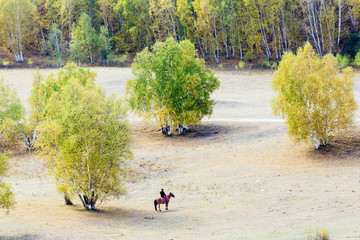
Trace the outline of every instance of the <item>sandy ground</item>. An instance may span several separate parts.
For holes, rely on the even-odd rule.
[[[328,229],[331,239],[360,239],[360,129],[356,126],[349,132],[344,132],[343,136],[333,140],[333,145],[322,151],[315,151],[313,146],[305,144],[295,145],[289,141],[284,123],[272,117],[269,102],[273,94],[270,84],[272,72],[249,73],[217,72],[221,82],[221,88],[212,95],[217,103],[212,118],[198,127],[194,127],[184,136],[163,137],[154,125],[139,122],[135,116],[130,116],[134,139],[132,147],[134,156],[131,166],[133,173],[129,179],[127,196],[118,200],[112,200],[102,204],[99,212],[90,213],[83,210],[78,199],[74,199],[75,206],[65,206],[62,197],[56,192],[51,178],[47,175],[44,163],[34,155],[21,151],[14,151],[14,155],[10,160],[12,167],[6,181],[12,184],[17,200],[16,209],[8,216],[0,215],[0,239],[190,239],[304,239],[306,235],[322,228]],[[132,77],[130,69],[94,68],[98,73],[97,81],[110,93],[124,95],[124,82]],[[35,70],[8,70],[0,73],[17,91],[24,103],[29,96],[32,76]],[[170,201],[169,211],[155,212],[153,203],[161,188],[174,193],[176,197]],[[360,104],[360,75],[356,74],[355,97]],[[47,75],[54,70],[41,70],[42,74]]]

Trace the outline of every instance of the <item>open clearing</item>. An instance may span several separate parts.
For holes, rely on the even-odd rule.
[[[270,83],[272,72],[217,72],[222,86],[212,95],[217,104],[212,118],[204,121],[201,126],[194,127],[184,136],[163,137],[154,125],[141,122],[131,114],[130,120],[133,131],[133,146],[134,160],[130,163],[133,173],[129,179],[127,196],[118,200],[112,200],[102,204],[99,212],[90,213],[83,210],[78,199],[74,199],[75,206],[65,206],[61,195],[57,193],[51,178],[47,175],[44,161],[24,151],[14,150],[7,182],[12,184],[17,200],[16,209],[8,216],[0,215],[0,239],[183,239],[303,239],[308,234],[322,228],[328,229],[331,239],[360,239],[360,129],[356,126],[341,137],[337,138],[331,146],[321,151],[315,151],[313,146],[304,144],[295,145],[289,141],[284,122],[271,116],[270,100],[273,94]],[[132,77],[130,69],[108,68],[94,68],[98,73],[97,81],[110,93],[124,95],[125,82]],[[24,104],[29,96],[34,70],[1,70],[0,74],[17,92]],[[170,211],[155,212],[153,202],[158,196],[161,188],[174,193],[176,197],[169,204]],[[360,75],[356,74],[355,98],[360,104]],[[44,76],[56,70],[41,70]],[[359,110],[355,116],[360,119]]]

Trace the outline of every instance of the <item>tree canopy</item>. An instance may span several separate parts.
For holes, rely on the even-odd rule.
[[[4,155],[0,153],[0,208],[4,209],[6,214],[8,214],[10,209],[14,208],[15,202],[15,198],[10,185],[2,181],[2,179],[5,175],[9,165],[8,164],[7,157]]]
[[[25,110],[20,101],[15,91],[10,88],[4,81],[2,78],[0,81],[0,143],[2,142],[13,143],[17,136],[18,131],[21,129],[25,114]]]
[[[126,161],[132,157],[129,147],[130,139],[130,132],[126,118],[126,109],[122,101],[113,95],[106,97],[104,92],[94,84],[95,74],[87,69],[77,68],[73,65],[68,65],[56,75],[50,75],[43,84],[45,113],[44,120],[39,127],[41,134],[37,143],[41,150],[40,154],[45,157],[58,186],[58,190],[71,196],[77,195],[87,210],[94,210],[100,202],[111,197],[118,197],[125,193],[124,178],[127,174]]]
[[[296,141],[308,141],[313,142],[317,150],[321,146],[328,144],[330,135],[338,132],[338,131],[347,127],[351,124],[357,107],[353,92],[354,79],[351,68],[346,68],[340,71],[337,61],[333,55],[327,54],[321,59],[308,42],[304,47],[298,49],[297,54],[289,53],[285,55],[280,63],[277,71],[275,72],[272,86],[276,93],[276,97],[273,100],[272,105],[274,114],[281,116],[286,119],[289,135]]]
[[[177,43],[173,38],[169,38],[164,42],[155,44],[151,52],[145,49],[136,56],[132,69],[136,79],[127,81],[127,93],[129,104],[132,109],[145,115],[146,118],[155,118],[159,126],[164,129],[173,126],[179,126],[180,135],[184,125],[198,124],[204,116],[211,115],[214,102],[210,97],[210,94],[219,87],[220,83],[211,70],[205,67],[204,61],[198,58],[194,45],[188,40]],[[167,133],[169,135],[169,128]]]

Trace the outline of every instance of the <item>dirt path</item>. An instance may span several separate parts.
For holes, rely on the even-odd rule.
[[[200,127],[195,127],[185,136],[163,137],[154,125],[145,125],[137,121],[132,121],[134,140],[132,147],[135,159],[130,165],[134,171],[129,180],[127,197],[107,202],[100,206],[101,212],[91,213],[83,211],[77,198],[74,207],[64,206],[61,196],[57,193],[42,161],[35,156],[24,152],[14,152],[15,156],[11,160],[12,167],[7,181],[13,185],[18,204],[9,216],[0,216],[0,239],[275,239],[303,239],[308,232],[314,233],[318,229],[327,228],[332,239],[360,239],[360,206],[358,202],[360,190],[360,129],[354,129],[352,134],[346,133],[347,138],[337,139],[333,148],[326,151],[314,151],[311,145],[293,145],[287,136],[284,123],[272,117],[268,102],[272,95],[270,87],[271,73],[263,73],[237,76],[231,73],[218,73],[223,86],[214,95],[217,105],[210,121],[206,120]],[[100,69],[98,82],[109,92],[123,93],[123,82],[132,76],[128,69],[113,69],[109,71]],[[170,211],[158,213],[154,211],[153,201],[159,194],[161,188],[174,193],[176,197],[170,201]],[[13,84],[25,100],[28,92],[26,86],[32,81],[27,78]],[[30,73],[15,73],[12,75],[23,74],[24,79]],[[357,82],[355,96],[360,96]],[[6,81],[12,78],[7,76]]]

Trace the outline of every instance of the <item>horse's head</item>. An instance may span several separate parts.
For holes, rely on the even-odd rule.
[[[175,197],[175,195],[174,194],[170,192],[169,195],[171,197]]]

